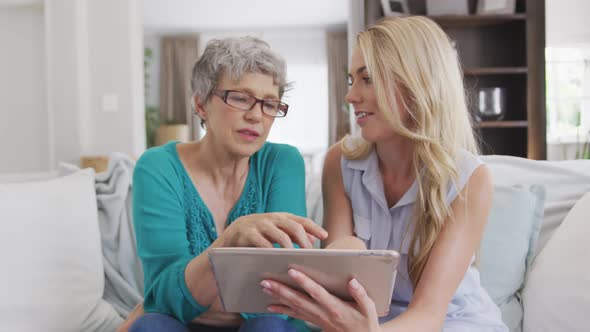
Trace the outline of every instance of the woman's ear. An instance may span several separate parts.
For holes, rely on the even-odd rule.
[[[194,96],[194,105],[195,113],[202,119],[200,120],[206,121],[207,119],[207,113],[204,107],[204,103],[203,102],[198,96]]]

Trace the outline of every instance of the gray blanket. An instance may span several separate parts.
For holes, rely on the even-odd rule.
[[[115,153],[110,156],[108,171],[96,174],[95,186],[97,199],[99,223],[101,238],[105,279],[104,299],[111,304],[122,317],[126,317],[136,304],[143,300],[143,272],[137,253],[132,215],[132,180],[135,161],[123,154]]]

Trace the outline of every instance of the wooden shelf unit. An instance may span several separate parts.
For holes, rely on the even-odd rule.
[[[487,154],[503,154],[535,159],[546,159],[545,63],[545,0],[516,0],[516,13],[508,15],[487,15],[475,14],[476,0],[468,0],[471,14],[467,15],[455,15],[427,16],[439,24],[455,43],[458,54],[464,69],[465,86],[471,112],[477,107],[477,92],[479,88],[492,87],[501,87],[506,89],[506,113],[502,121],[493,121],[475,122],[475,128],[482,140],[481,145],[482,151]],[[383,15],[379,0],[365,0],[365,22],[367,26],[373,24]],[[426,0],[407,0],[412,15],[426,15]]]
[[[475,68],[464,68],[464,75],[490,75],[511,74],[527,74],[529,68],[525,67],[479,67]]]
[[[476,123],[478,127],[483,128],[524,128],[528,127],[528,122],[526,121],[482,121]]]
[[[472,15],[452,15],[430,16],[426,16],[438,23],[442,28],[452,28],[459,27],[463,28],[468,27],[474,27],[493,26],[518,21],[526,21],[526,14],[498,15],[478,15],[474,14]]]

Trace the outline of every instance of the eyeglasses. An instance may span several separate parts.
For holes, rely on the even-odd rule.
[[[280,101],[268,99],[259,99],[243,92],[231,90],[221,90],[219,91],[215,91],[213,94],[219,97],[228,105],[243,111],[249,111],[253,109],[256,104],[260,102],[262,111],[267,116],[278,118],[286,116],[289,106],[286,104]]]

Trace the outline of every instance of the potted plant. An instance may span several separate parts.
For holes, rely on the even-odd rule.
[[[153,56],[153,52],[151,48],[147,47],[144,50],[144,86],[145,108],[145,116],[146,138],[147,147],[149,148],[155,146],[155,142],[156,130],[158,128],[160,121],[159,110],[158,106],[148,105],[148,92],[150,89],[149,79],[150,77],[149,73],[148,68]]]

